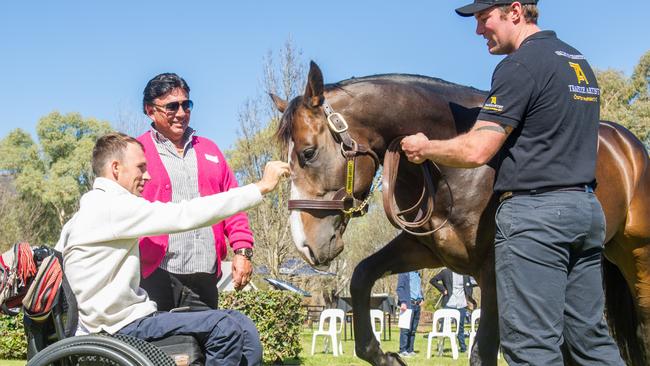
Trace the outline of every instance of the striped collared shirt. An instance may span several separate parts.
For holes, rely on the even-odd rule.
[[[209,226],[203,228],[169,235],[168,250],[159,267],[171,273],[184,274],[201,272],[210,273],[216,272],[216,255],[213,229]],[[174,144],[152,127],[151,134],[162,162],[170,178],[172,190],[172,202],[178,202],[199,197],[197,160],[195,150],[192,145],[191,141],[195,131],[188,126],[183,136],[184,146],[184,153],[180,155]]]

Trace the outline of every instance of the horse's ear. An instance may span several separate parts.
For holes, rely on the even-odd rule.
[[[320,69],[317,64],[310,60],[310,68],[308,76],[307,81],[306,89],[303,98],[303,102],[306,106],[310,108],[314,108],[319,107],[322,103],[324,98],[323,93],[324,86],[322,73]]]
[[[279,112],[282,113],[286,110],[288,103],[287,101],[281,98],[273,93],[268,93],[275,105]]]

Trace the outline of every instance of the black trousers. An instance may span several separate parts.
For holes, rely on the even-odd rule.
[[[140,286],[148,293],[150,299],[158,304],[158,311],[168,311],[179,306],[192,305],[199,305],[183,303],[183,291],[178,284],[185,286],[198,296],[200,302],[213,309],[217,309],[218,305],[218,287],[217,289],[218,278],[216,274],[208,273],[178,274],[170,273],[158,267],[148,278],[141,278]]]
[[[603,315],[604,299],[601,272],[601,260],[605,230],[605,222],[602,208],[593,193],[558,191],[529,196],[519,196],[503,201],[496,213],[495,263],[501,344],[508,365],[565,365],[561,348],[564,343],[575,365],[596,366],[624,366],[617,347],[609,333]]]

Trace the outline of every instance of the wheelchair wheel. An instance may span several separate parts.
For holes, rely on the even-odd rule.
[[[44,349],[29,360],[27,366],[43,366],[47,365],[64,366],[107,365],[124,366],[175,366],[175,362],[155,346],[136,338],[122,335],[113,336],[95,335],[87,335],[67,338],[53,344]]]

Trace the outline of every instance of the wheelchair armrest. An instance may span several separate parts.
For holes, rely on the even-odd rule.
[[[212,309],[206,306],[183,306],[181,307],[174,308],[168,311],[171,312],[192,312],[210,310]]]

